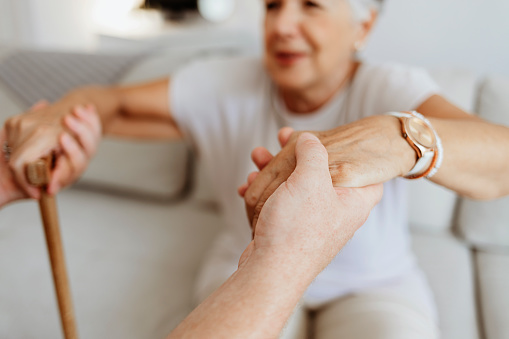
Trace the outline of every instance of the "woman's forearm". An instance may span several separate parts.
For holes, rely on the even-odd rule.
[[[65,115],[78,105],[84,105],[91,104],[95,106],[100,117],[103,129],[107,129],[108,124],[121,114],[121,89],[114,87],[109,87],[91,86],[76,89],[70,92],[57,102],[55,104],[59,109],[52,110],[55,112],[59,112],[62,116]]]
[[[444,152],[443,164],[431,180],[464,196],[476,199],[487,200],[499,198],[509,194],[509,178],[508,174],[509,166],[509,128],[489,123],[479,119],[429,119],[442,141]]]
[[[443,162],[437,173],[430,180],[471,199],[490,200],[509,195],[509,178],[507,174],[509,169],[509,128],[487,122],[464,113],[463,116],[442,118],[427,117],[443,142]],[[360,187],[389,180],[398,176],[403,176],[411,170],[416,161],[416,153],[402,136],[401,124],[396,117],[384,115],[360,120],[352,124],[343,126],[327,131],[318,133],[329,152],[329,165],[333,181],[338,187]]]
[[[145,139],[171,139],[180,138],[181,134],[172,117],[168,100],[169,79],[167,78],[146,83],[128,86],[106,87],[86,87],[72,91],[56,104],[64,108],[58,111],[66,112],[76,105],[93,104],[100,116],[104,134],[108,134]]]

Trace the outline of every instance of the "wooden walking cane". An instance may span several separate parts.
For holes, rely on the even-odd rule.
[[[50,181],[50,174],[53,161],[49,158],[43,159],[31,164],[27,168],[27,177],[30,184],[41,188],[41,198],[39,202],[40,211],[44,228],[51,266],[62,326],[65,339],[78,339],[77,331],[70,290],[60,232],[55,198],[47,193],[47,187]]]

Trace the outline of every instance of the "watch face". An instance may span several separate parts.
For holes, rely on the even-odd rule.
[[[413,117],[406,120],[406,129],[408,134],[418,143],[427,148],[431,148],[435,147],[436,143],[436,139],[434,134],[432,130],[428,126],[425,122],[418,118]]]

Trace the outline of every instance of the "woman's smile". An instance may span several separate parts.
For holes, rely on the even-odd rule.
[[[275,56],[277,63],[281,66],[285,66],[287,67],[292,66],[308,57],[308,54],[303,52],[285,51],[277,51],[279,52],[275,52]]]

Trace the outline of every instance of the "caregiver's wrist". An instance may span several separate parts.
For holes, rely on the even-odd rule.
[[[265,274],[270,275],[275,279],[287,284],[292,284],[293,289],[301,289],[303,293],[316,277],[318,273],[322,271],[322,266],[320,262],[311,258],[295,248],[283,247],[269,247],[257,248],[256,247],[247,260],[243,268],[250,269],[259,269],[263,270]]]

